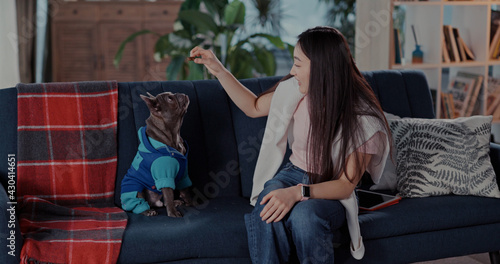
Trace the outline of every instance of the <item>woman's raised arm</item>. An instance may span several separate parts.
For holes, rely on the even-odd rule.
[[[270,106],[273,93],[266,94],[261,97],[257,97],[254,93],[244,86],[227,70],[213,53],[212,51],[203,49],[199,47],[195,47],[190,52],[190,56],[195,57],[194,62],[198,64],[203,64],[219,81],[233,102],[249,117],[258,117],[267,116],[269,113]]]

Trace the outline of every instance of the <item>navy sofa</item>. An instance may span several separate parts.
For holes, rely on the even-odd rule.
[[[116,179],[116,205],[119,206],[120,183],[135,154],[138,143],[136,130],[143,125],[149,113],[139,95],[148,92],[155,94],[166,91],[187,93],[191,101],[181,132],[190,145],[189,164],[189,173],[194,185],[194,198],[201,204],[193,208],[183,208],[184,217],[180,219],[169,218],[164,214],[154,217],[130,214],[119,258],[119,263],[250,263],[243,215],[252,211],[248,198],[251,192],[253,173],[267,118],[253,119],[245,116],[229,99],[217,80],[140,82],[119,83],[118,168]],[[493,263],[499,263],[500,237],[500,199],[465,196],[444,196],[412,199],[403,199],[400,203],[378,211],[360,214],[359,219],[367,253],[361,261],[353,260],[347,246],[348,238],[346,227],[342,231],[339,239],[341,243],[335,250],[336,263],[408,263],[485,252],[489,252]],[[404,117],[434,118],[433,106],[430,92],[424,75],[418,71],[391,71],[363,72],[378,97],[385,111]],[[9,255],[9,245],[14,244],[17,257],[22,245],[16,216],[10,215],[7,194],[7,156],[16,153],[16,140],[17,108],[15,88],[0,89],[0,176],[4,188],[0,188],[0,263],[16,263],[16,258]],[[256,93],[260,93],[278,81],[279,77],[241,80],[243,84]],[[500,175],[500,145],[492,144],[490,156],[496,172]],[[13,231],[16,240],[8,239]]]

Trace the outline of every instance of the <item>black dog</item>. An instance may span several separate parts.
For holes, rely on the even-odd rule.
[[[192,184],[187,174],[187,157],[188,147],[185,141],[180,137],[180,129],[189,104],[189,98],[185,94],[165,92],[155,96],[150,95],[141,97],[146,103],[150,111],[150,116],[146,121],[146,126],[139,129],[140,146],[133,163],[122,182],[121,200],[123,209],[150,216],[157,215],[156,211],[150,207],[166,207],[168,217],[183,217],[176,207],[183,203],[188,206],[193,206],[189,188]],[[184,201],[174,200],[174,189],[180,189],[180,198]]]

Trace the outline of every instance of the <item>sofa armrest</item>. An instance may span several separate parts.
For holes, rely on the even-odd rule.
[[[490,159],[496,175],[497,180],[497,184],[499,185],[500,188],[500,144],[490,142]]]
[[[0,254],[0,263],[20,263],[20,253],[22,246],[22,238],[18,219],[18,215],[16,214],[17,204],[11,204],[6,191],[2,185],[0,185],[0,248],[4,253]]]

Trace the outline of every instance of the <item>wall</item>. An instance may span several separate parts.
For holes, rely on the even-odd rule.
[[[15,0],[2,0],[0,3],[0,15],[2,22],[0,25],[0,88],[12,87],[16,85],[19,81],[17,38],[17,28],[15,4]]]

